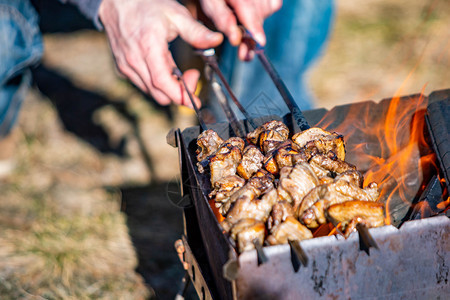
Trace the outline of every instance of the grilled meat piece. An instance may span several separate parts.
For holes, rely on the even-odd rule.
[[[238,199],[242,198],[250,201],[260,196],[273,187],[273,176],[269,173],[263,170],[258,170],[253,177],[251,177],[245,185],[234,193],[231,196],[226,202],[220,203],[216,202],[216,206],[219,210],[222,215],[226,215],[232,206]]]
[[[243,150],[244,142],[241,138],[230,138],[218,148],[214,155],[210,159],[211,183],[214,187],[215,182],[221,179],[221,178],[236,174],[236,170],[237,166],[241,160],[242,156],[241,151]]]
[[[278,201],[278,197],[276,189],[272,188],[272,189],[263,195],[261,199],[255,198],[245,197],[241,197],[237,199],[235,203],[228,213],[226,219],[222,223],[223,228],[227,231],[236,223],[240,220],[246,218],[251,218],[259,220],[265,222],[268,218],[274,204]]]
[[[355,166],[344,161],[338,159],[336,155],[332,152],[328,152],[330,153],[324,154],[320,153],[312,156],[309,161],[310,165],[314,168],[316,167],[326,171],[327,175],[325,176],[331,177],[335,174],[339,174],[349,170],[356,170]],[[332,155],[330,158],[330,154]],[[319,177],[323,177],[318,175]]]
[[[285,124],[283,122],[275,120],[273,120],[263,124],[253,131],[247,134],[247,139],[254,144],[257,145],[260,140],[260,135],[265,131],[272,130],[278,132],[281,137],[283,137],[283,141],[287,139],[289,135],[289,130]]]
[[[230,235],[236,242],[237,240],[238,252],[242,252],[255,249],[254,242],[256,240],[262,245],[264,240],[265,232],[265,228],[264,223],[258,220],[250,218],[245,218],[240,220],[235,224],[231,230]]]
[[[288,136],[287,137],[286,132],[282,132],[275,130],[266,130],[260,134],[259,140],[259,144],[262,151],[266,154],[275,149],[283,142],[287,140]]]
[[[334,152],[341,161],[345,161],[345,148],[343,138],[343,136],[336,133],[331,133],[324,130],[316,127],[311,128],[306,130],[298,133],[293,136],[292,139],[299,147],[306,147],[304,148],[316,147],[320,153],[327,153],[330,151]]]
[[[348,179],[353,180],[355,179],[348,174],[347,177],[342,176],[332,183],[321,185],[313,189],[309,194],[305,196],[297,212],[298,219],[309,228],[316,228],[321,224],[325,224],[326,222],[325,212],[331,205],[353,200],[358,200],[362,201],[373,202],[377,200],[379,194],[377,185],[373,183],[363,189],[349,182]]]
[[[237,167],[237,173],[243,178],[247,180],[257,171],[262,167],[262,161],[264,157],[260,150],[254,145],[248,145],[244,150],[241,161]]]
[[[291,198],[293,203],[294,210],[295,212],[305,196],[315,187],[319,184],[319,180],[308,163],[300,162],[291,169],[288,169],[285,173],[282,169],[283,177],[280,176],[279,184],[278,189],[285,191],[280,191],[282,198],[289,201],[289,199],[285,199],[286,191]],[[286,174],[288,170],[290,170],[290,174]]]
[[[245,146],[245,142],[242,138],[238,137],[232,137],[230,138],[223,143],[227,144],[227,143],[232,145],[238,148],[242,153],[243,151]]]
[[[312,238],[313,236],[310,230],[303,225],[297,220],[293,216],[288,216],[285,221],[279,224],[272,229],[270,234],[267,238],[268,243],[272,245],[281,244],[287,244],[289,240],[295,241],[295,240],[299,241]]]
[[[198,161],[201,161],[205,159],[209,156],[215,153],[218,148],[222,145],[224,141],[223,140],[216,132],[210,129],[204,131],[198,136],[197,141],[198,149],[196,150],[197,158]]]
[[[269,152],[264,158],[263,163],[265,169],[274,175],[278,175],[280,169],[286,166],[294,166],[294,156],[298,154],[298,148],[292,141],[288,140],[279,144],[278,147]]]
[[[229,175],[231,176],[224,177],[215,182],[213,191],[209,195],[210,199],[214,199],[215,202],[223,203],[228,201],[232,194],[242,187],[245,183],[244,179],[236,175]]]
[[[269,217],[267,221],[267,227],[269,231],[274,227],[280,224],[284,221],[285,221],[287,217],[291,216],[292,217],[294,216],[294,212],[293,208],[291,204],[285,200],[277,202],[273,205],[272,210]]]
[[[327,218],[335,224],[341,223],[345,228],[345,235],[348,236],[351,232],[355,231],[356,226],[359,222],[365,224],[368,228],[375,227],[379,227],[384,225],[384,207],[383,203],[354,200],[353,201],[349,201],[332,205],[327,209]]]
[[[343,180],[347,181],[351,184],[361,188],[363,187],[363,183],[364,179],[362,174],[358,171],[356,169],[354,170],[348,170],[342,173],[337,175],[334,180],[335,181]],[[374,187],[372,183],[367,186],[369,187]],[[373,198],[378,198],[378,195],[373,195]]]

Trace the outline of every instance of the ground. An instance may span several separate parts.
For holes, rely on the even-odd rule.
[[[172,128],[185,128],[195,124],[195,117],[190,110],[183,108],[162,108],[155,105],[126,81],[118,76],[104,35],[93,30],[78,30],[68,33],[48,33],[44,35],[45,53],[42,64],[35,72],[36,83],[24,103],[15,135],[17,142],[15,157],[16,169],[11,175],[0,180],[1,197],[0,209],[0,293],[3,299],[61,298],[66,299],[143,299],[157,296],[161,299],[173,299],[184,273],[172,245],[182,232],[181,211],[168,200],[167,192],[176,188],[178,169],[177,150],[166,144],[166,134]],[[308,74],[311,89],[317,99],[316,106],[329,108],[341,104],[370,99],[377,100],[393,96],[401,88],[401,95],[449,88],[450,34],[448,30],[450,3],[444,0],[427,1],[369,0],[355,6],[353,1],[336,1],[337,16],[330,40],[321,58]]]

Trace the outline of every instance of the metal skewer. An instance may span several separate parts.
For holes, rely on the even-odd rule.
[[[253,49],[258,57],[264,68],[267,72],[271,78],[286,104],[291,112],[294,119],[297,123],[298,127],[303,131],[310,128],[310,127],[300,108],[299,108],[294,99],[278,73],[274,67],[269,60],[265,52],[263,47],[254,39],[249,31],[244,29],[243,39],[250,40],[250,45],[254,45]]]
[[[196,53],[200,55],[208,66],[210,67],[219,78],[222,84],[227,91],[233,102],[236,105],[250,125],[255,129],[257,128],[256,124],[254,123],[252,118],[245,109],[239,101],[232,90],[225,77],[218,66],[217,58],[216,58],[214,48],[202,50],[196,50]]]
[[[294,273],[298,271],[300,267],[300,262],[305,268],[308,264],[309,259],[308,258],[305,252],[301,246],[298,240],[288,240],[288,242],[290,246],[291,256],[291,261],[294,269]]]
[[[263,248],[261,244],[258,239],[254,239],[253,242],[254,245],[257,253],[257,260],[258,266],[267,262],[268,262],[268,259],[264,252]]]
[[[367,226],[359,222],[356,226],[357,232],[358,230],[359,236],[360,250],[363,250],[368,254],[366,255],[370,255],[370,248],[372,247],[376,249],[379,249],[378,245],[369,232]]]
[[[228,120],[235,135],[241,137],[245,137],[245,131],[237,119],[230,106],[224,94],[220,85],[217,81],[215,77],[213,76],[211,67],[208,64],[205,68],[206,77],[211,84],[212,89]]]
[[[194,100],[194,98],[192,94],[189,90],[185,81],[182,76],[182,72],[176,67],[174,67],[172,71],[172,73],[176,76],[179,81],[181,81],[186,91],[191,102],[192,106],[196,113],[201,129],[204,131],[208,129],[205,123],[202,118],[201,118],[199,109],[196,104]]]

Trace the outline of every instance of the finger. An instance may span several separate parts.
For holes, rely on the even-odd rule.
[[[246,43],[242,43],[239,45],[238,52],[238,56],[240,60],[247,61],[251,61],[254,57],[254,51],[250,49],[248,45]]]
[[[182,95],[180,88],[180,84],[172,74],[172,71],[175,64],[167,47],[167,42],[160,42],[156,40],[149,45],[153,45],[147,48],[148,53],[145,57],[145,65],[150,75],[152,87],[164,94],[176,104],[180,104],[182,100]]]
[[[244,27],[248,29],[255,39],[260,45],[264,46],[266,42],[266,38],[264,32],[263,25],[264,19],[260,8],[255,6],[256,5],[251,2],[232,0],[230,3],[234,9],[239,20],[244,26]]]
[[[202,7],[206,15],[212,19],[214,23],[218,30],[224,33],[227,37],[229,41],[233,46],[237,46],[240,42],[242,37],[242,34],[237,24],[236,18],[233,12],[227,5],[225,1],[221,0],[211,0],[209,1],[202,1]]]
[[[212,31],[192,18],[190,15],[178,14],[173,17],[173,24],[177,26],[177,30],[182,39],[194,47],[202,49],[210,48],[215,47],[221,44],[223,40],[223,36],[221,33]]]
[[[193,96],[193,98],[197,107],[200,108],[202,105],[201,100],[197,97],[195,93],[198,81],[200,76],[200,72],[198,70],[194,69],[189,69],[184,72],[183,77],[184,80],[189,90]],[[185,99],[184,97],[183,101],[184,100],[182,104],[187,106],[192,107],[192,105],[190,99]]]
[[[151,95],[155,101],[162,105],[167,105],[171,103],[171,100],[165,94],[154,88],[152,82],[149,71],[145,66],[145,62],[142,56],[136,55],[131,55],[124,58],[125,64],[122,61],[120,71],[126,76],[140,89],[144,92]],[[131,53],[138,53],[135,51],[131,51]]]
[[[280,9],[281,9],[283,2],[283,0],[271,0],[269,1],[270,5],[270,9],[265,12],[264,14],[264,18],[266,18]]]

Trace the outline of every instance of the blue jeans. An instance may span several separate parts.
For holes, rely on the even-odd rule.
[[[304,74],[319,54],[328,37],[334,18],[334,7],[333,0],[284,0],[282,8],[266,20],[264,26],[267,38],[266,53],[301,109],[306,110],[311,108],[313,104],[312,96],[305,83]],[[231,87],[242,104],[251,115],[256,116],[275,114],[281,116],[288,112],[288,109],[268,75],[257,58],[250,62],[242,62],[237,59],[237,49],[228,44],[224,47],[221,58],[220,67],[227,77]],[[219,115],[219,119],[223,119],[224,115],[214,106],[215,115]],[[236,108],[235,110],[242,119],[243,117]]]
[[[34,8],[28,0],[0,0],[0,139],[8,134],[16,121],[21,104],[31,83],[31,72],[30,68],[38,63],[42,57],[43,47],[41,35],[38,24],[38,14]]]

